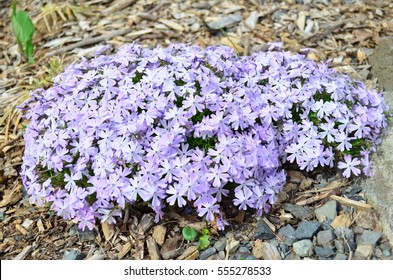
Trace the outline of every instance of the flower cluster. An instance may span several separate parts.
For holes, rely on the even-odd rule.
[[[126,205],[141,201],[147,201],[156,214],[156,222],[161,218],[167,205],[194,206],[199,216],[209,221],[215,220],[221,229],[227,223],[220,211],[220,203],[231,191],[234,197],[233,203],[241,209],[255,209],[259,215],[268,211],[285,182],[286,174],[282,167],[285,162],[296,162],[300,168],[310,171],[319,166],[337,167],[344,170],[343,176],[370,174],[369,152],[374,148],[381,130],[386,125],[385,112],[387,108],[380,93],[366,89],[364,85],[328,68],[326,64],[317,64],[301,55],[273,49],[241,58],[226,47],[209,47],[205,49],[181,44],[149,49],[136,44],[121,47],[115,55],[105,55],[98,51],[93,58],[70,66],[61,74],[55,78],[53,87],[34,91],[31,99],[23,107],[28,110],[26,117],[30,121],[25,134],[25,152],[22,173],[23,182],[32,203],[40,204],[50,202],[52,209],[65,218],[77,220],[81,228],[92,228],[97,220],[114,222]]]

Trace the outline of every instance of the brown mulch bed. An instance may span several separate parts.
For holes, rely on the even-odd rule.
[[[153,224],[143,205],[128,211],[123,219],[116,226],[104,224],[96,227],[93,232],[79,232],[72,221],[64,221],[47,208],[38,208],[29,204],[23,190],[18,172],[23,157],[23,128],[25,124],[19,111],[15,107],[28,97],[29,91],[35,88],[50,86],[52,78],[66,66],[84,56],[89,56],[99,45],[108,44],[118,46],[135,41],[147,46],[166,45],[176,42],[184,42],[203,46],[222,44],[236,48],[243,56],[264,49],[269,42],[283,42],[283,48],[295,52],[308,48],[310,58],[317,61],[330,59],[330,66],[364,81],[372,88],[378,85],[371,75],[368,59],[379,42],[381,37],[393,35],[393,3],[389,1],[364,1],[360,3],[342,4],[350,1],[332,0],[328,1],[279,1],[239,0],[227,1],[211,0],[201,1],[181,0],[169,1],[149,0],[119,1],[101,0],[79,1],[20,1],[17,7],[26,9],[37,27],[34,39],[36,64],[28,65],[19,51],[10,27],[11,1],[0,1],[0,107],[0,259],[62,259],[66,249],[79,249],[87,258],[100,259],[150,259],[166,240],[180,242],[181,230],[186,224],[201,230],[206,224],[192,215],[168,213],[159,226]],[[338,176],[322,189],[316,187],[328,178],[320,171],[310,175],[294,171],[281,197],[281,201],[264,220],[275,232],[284,223],[296,224],[299,220],[281,207],[285,203],[307,205],[315,209],[332,197],[352,209],[350,214],[345,214],[354,226],[368,206],[359,194],[356,198],[362,204],[343,196],[343,190],[354,186],[354,182],[343,182]],[[249,213],[239,212],[235,209],[226,209],[231,222],[229,230],[239,239],[246,240],[251,238],[257,220]],[[226,34],[213,26],[221,22]],[[380,227],[375,223],[374,230]]]

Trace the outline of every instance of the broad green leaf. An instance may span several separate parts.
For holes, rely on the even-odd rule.
[[[184,239],[188,241],[193,242],[197,236],[198,234],[198,232],[194,229],[189,227],[185,227],[184,229],[183,227],[182,234]]]
[[[11,18],[11,23],[13,31],[17,40],[17,42],[21,52],[24,51],[28,59],[29,63],[33,63],[34,61],[33,55],[34,51],[34,48],[32,43],[32,39],[35,31],[35,27],[28,14],[24,11],[16,11],[17,2],[15,1],[13,4],[13,12]]]
[[[11,19],[13,31],[14,31],[15,35],[22,45],[25,45],[27,41],[31,41],[35,31],[35,28],[28,14],[24,11],[19,11],[14,14],[13,14]]]
[[[209,230],[207,228],[203,228],[205,229],[202,229],[202,235],[209,235]]]
[[[198,249],[200,250],[204,250],[209,247],[210,244],[209,235],[205,235],[201,236],[199,240],[199,244]]]

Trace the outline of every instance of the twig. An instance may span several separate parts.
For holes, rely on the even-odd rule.
[[[299,195],[309,194],[312,193],[316,193],[330,191],[337,189],[346,185],[348,181],[346,180],[337,180],[330,182],[327,186],[321,189],[312,190],[308,190],[301,193]]]
[[[249,52],[250,43],[250,39],[249,34],[246,34],[244,40],[244,47],[243,54],[244,56],[248,56]]]
[[[373,208],[373,206],[369,205],[370,204],[360,202],[346,198],[337,196],[336,195],[332,195],[331,198],[337,201],[341,204],[353,207],[358,209],[365,210],[369,210]]]
[[[128,36],[140,36],[148,33],[153,32],[153,29],[149,29],[132,32],[133,28],[124,28],[126,29],[122,29],[106,34],[95,37],[87,38],[83,40],[78,42],[50,52],[46,53],[44,57],[48,57],[53,56],[78,48],[99,43],[99,42],[106,41],[113,38],[114,37],[125,35],[125,34],[130,33]]]
[[[8,142],[3,143],[0,147],[0,151],[2,151],[4,147],[5,148],[7,146],[14,144],[22,135],[23,137],[23,132],[19,132],[16,136],[15,139],[12,140]]]
[[[127,7],[134,4],[137,1],[135,0],[131,0],[133,1],[127,0],[121,0],[119,1],[115,1],[115,3],[109,7],[103,10],[102,13],[105,16],[107,16],[111,14],[116,11],[122,10]]]
[[[308,205],[313,203],[324,199],[330,196],[334,192],[330,191],[332,192],[328,192],[328,193],[315,196],[312,197],[298,202],[295,204],[298,205],[303,206]]]

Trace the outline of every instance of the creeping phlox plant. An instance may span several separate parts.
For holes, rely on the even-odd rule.
[[[26,145],[22,173],[23,182],[32,202],[37,204],[50,203],[53,210],[66,219],[75,219],[81,228],[92,228],[97,220],[113,222],[127,205],[140,201],[146,201],[156,214],[156,221],[161,220],[166,205],[191,206],[208,221],[214,221],[222,229],[227,223],[220,210],[220,202],[232,192],[233,203],[241,209],[255,209],[258,215],[265,213],[276,201],[276,195],[282,188],[287,177],[282,163],[294,162],[303,170],[311,171],[318,166],[339,167],[345,177],[371,174],[369,154],[380,141],[378,137],[386,122],[385,112],[387,108],[381,94],[367,89],[364,84],[328,68],[327,64],[317,64],[301,55],[278,50],[272,45],[269,51],[241,58],[226,47],[209,47],[205,49],[181,44],[149,49],[136,44],[121,47],[115,55],[105,55],[100,51],[91,59],[72,65],[54,79],[54,87],[33,91],[31,100],[24,105],[30,122],[26,129],[25,140]]]

